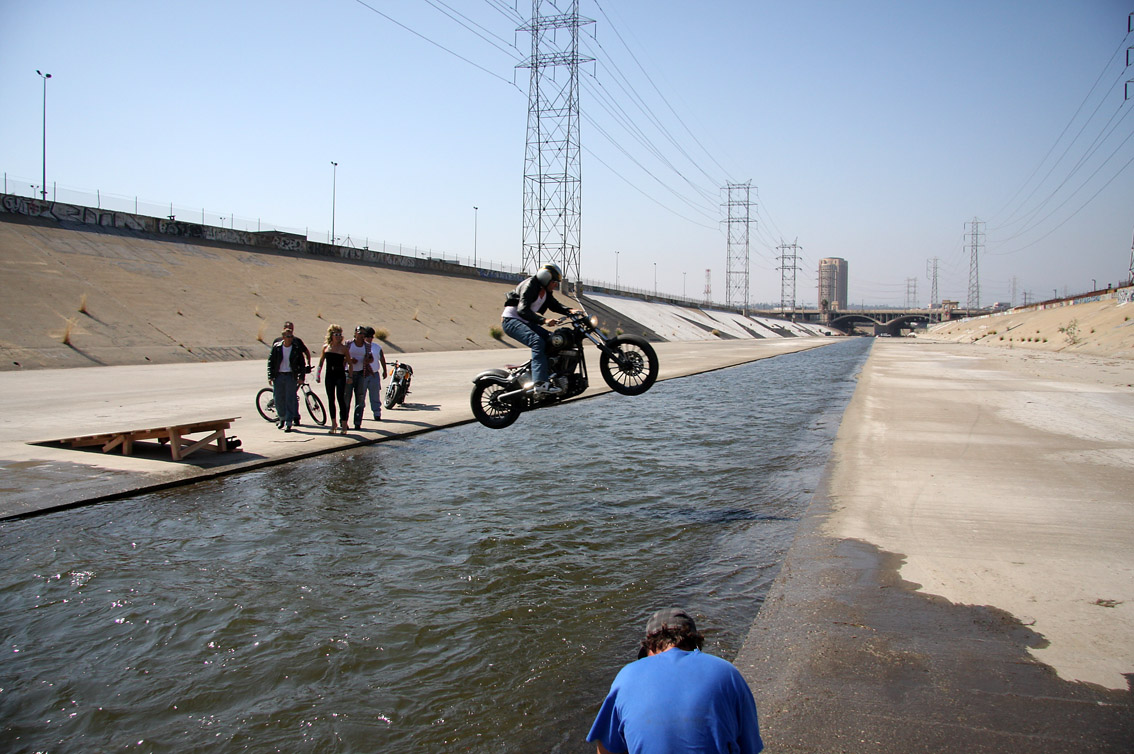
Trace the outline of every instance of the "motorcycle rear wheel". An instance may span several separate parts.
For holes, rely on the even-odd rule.
[[[516,403],[505,403],[498,400],[497,396],[511,389],[499,383],[486,381],[477,383],[474,387],[470,400],[472,410],[475,418],[484,426],[495,429],[501,429],[509,426],[517,420],[523,409]]]
[[[647,391],[655,382],[659,373],[659,361],[655,351],[648,341],[641,337],[633,335],[623,335],[610,339],[607,344],[610,349],[620,353],[623,364],[611,358],[606,352],[601,353],[599,361],[600,371],[604,380],[611,389],[623,395],[638,395]]]

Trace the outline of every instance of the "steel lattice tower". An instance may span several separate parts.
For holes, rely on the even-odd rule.
[[[579,56],[579,25],[594,22],[579,17],[579,0],[533,0],[531,19],[518,30],[531,32],[532,50],[530,59],[516,67],[530,68],[529,103],[525,159],[523,211],[523,266],[529,273],[550,262],[560,265],[566,278],[577,285],[581,278],[580,246],[581,182],[579,119],[579,63],[594,59]]]
[[[742,184],[732,183],[726,184],[727,198],[727,253],[726,276],[726,305],[742,307],[746,315],[749,307],[749,232],[751,220],[751,181]]]
[[[711,269],[706,269],[705,274],[704,301],[705,305],[711,305],[712,301],[711,286]]]
[[[967,223],[970,253],[970,267],[968,297],[965,307],[971,310],[980,308],[979,265],[978,258],[983,234],[980,229],[984,223],[974,216],[973,222]]]
[[[939,303],[938,294],[938,272],[939,258],[933,257],[927,261],[927,277],[931,282],[930,308],[934,309],[938,308]]]
[[[781,312],[794,314],[796,307],[796,282],[798,266],[798,244],[794,241],[792,245],[782,244],[777,248],[780,252],[781,290]]]

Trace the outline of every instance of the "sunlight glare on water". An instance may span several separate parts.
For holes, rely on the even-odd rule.
[[[6,661],[0,668],[0,742],[6,751],[380,751],[594,751],[583,738],[615,672],[634,657],[644,620],[657,607],[682,604],[696,615],[710,652],[732,659],[743,641],[817,483],[869,341],[854,340],[657,385],[639,398],[606,395],[525,415],[508,430],[493,431],[474,424],[122,501],[0,525]]]

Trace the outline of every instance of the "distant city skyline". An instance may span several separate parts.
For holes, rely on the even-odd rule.
[[[920,306],[929,304],[927,260],[939,260],[939,298],[965,301],[970,279],[965,224],[976,218],[987,225],[980,270],[982,302],[1035,299],[1123,281],[1134,242],[1134,103],[1125,99],[1131,8],[1109,0],[1017,4],[965,2],[938,7],[870,0],[861,4],[722,1],[690,10],[685,3],[582,0],[585,53],[597,60],[582,68],[582,276],[643,289],[662,292],[699,299],[707,268],[716,300],[724,299],[726,258],[722,188],[729,182],[752,181],[755,222],[750,257],[750,302],[777,303],[781,285],[776,247],[798,242],[797,302],[817,305],[818,259],[839,256],[852,266],[847,305],[904,305],[915,278]],[[197,3],[190,15],[175,5],[124,1],[105,7],[69,0],[36,4],[0,0],[1,171],[27,195],[44,182],[97,197],[107,193],[211,216],[227,225],[244,218],[343,240],[394,243],[519,266],[527,69],[516,69],[530,52],[530,36],[516,30],[531,12],[531,4],[470,3],[452,18],[427,3],[295,2]]]

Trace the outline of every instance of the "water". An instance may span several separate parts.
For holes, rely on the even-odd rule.
[[[710,652],[732,659],[744,639],[816,484],[869,342],[855,340],[658,385],[641,397],[604,396],[527,415],[506,431],[470,425],[166,492],[0,525],[0,619],[6,656],[0,667],[0,748],[6,751],[305,752],[593,752],[584,735],[617,669],[634,657],[645,619],[658,606],[682,605],[696,615]]]

